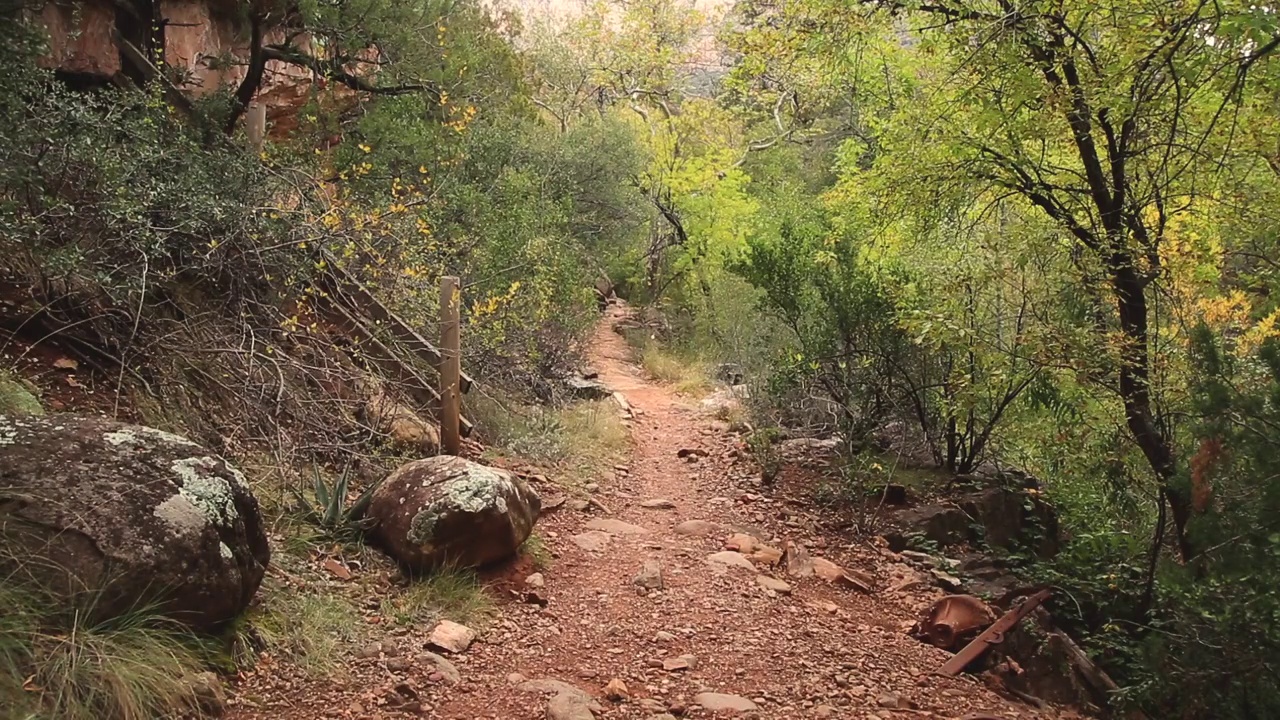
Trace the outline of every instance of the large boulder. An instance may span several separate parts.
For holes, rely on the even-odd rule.
[[[13,416],[44,415],[44,410],[38,399],[25,382],[19,380],[0,371],[0,414]]]
[[[949,504],[937,504],[916,507],[896,513],[892,519],[892,526],[884,535],[891,550],[900,551],[911,547],[913,538],[917,537],[942,548],[968,541],[971,536],[973,520],[959,507]]]
[[[1019,488],[991,487],[968,495],[960,499],[960,507],[983,528],[983,538],[988,546],[1011,550],[1020,546],[1028,548],[1040,557],[1051,557],[1057,553],[1059,545],[1059,527],[1056,512],[1036,492]]]
[[[270,554],[257,503],[241,473],[208,450],[187,439],[159,430],[100,418],[63,415],[22,417],[0,416],[0,576],[37,583],[69,604],[86,603],[97,618],[111,617],[142,605],[153,605],[192,627],[212,630],[245,610],[262,580]]]
[[[392,448],[403,451],[416,452],[425,455],[434,455],[439,452],[440,442],[437,426],[423,418],[411,408],[395,399],[380,388],[368,399],[363,410],[363,421],[377,433],[385,437]]]
[[[444,566],[479,567],[513,555],[530,534],[541,509],[540,498],[523,480],[506,471],[485,466],[452,456],[438,456],[408,463],[390,474],[375,492],[367,514],[375,521],[371,535],[388,553],[410,571],[421,572]]]

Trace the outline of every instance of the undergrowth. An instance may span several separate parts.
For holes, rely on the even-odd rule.
[[[205,668],[210,648],[189,630],[148,606],[105,621],[89,620],[91,607],[55,613],[50,609],[62,607],[41,590],[7,579],[0,584],[0,707],[0,717],[28,720],[149,720],[191,712],[198,702],[191,680]]]
[[[300,592],[284,589],[263,589],[263,600],[246,618],[271,651],[289,656],[308,675],[319,677],[330,675],[340,667],[345,648],[364,639],[366,625],[357,607],[342,595]]]
[[[0,369],[0,414],[15,415],[41,415],[45,413],[39,400],[23,382],[13,373],[7,370]]]
[[[550,566],[551,562],[551,554],[544,539],[535,531],[529,536],[521,546],[521,553],[529,557],[537,569],[541,570]]]
[[[684,394],[699,394],[708,390],[712,385],[706,363],[685,353],[678,352],[650,340],[640,350],[641,366],[654,379],[673,388],[676,392]]]
[[[404,590],[384,600],[382,604],[383,613],[403,625],[414,623],[428,625],[442,619],[446,619],[469,625],[483,625],[492,615],[495,610],[493,602],[480,583],[475,573],[471,570],[447,568],[439,570],[427,575],[415,578]]]
[[[571,482],[585,481],[605,471],[625,453],[628,440],[627,428],[622,424],[617,405],[610,400],[579,402],[560,407],[527,406],[505,407],[492,400],[482,400],[471,405],[471,411],[486,439],[497,451],[555,467],[563,477]]]

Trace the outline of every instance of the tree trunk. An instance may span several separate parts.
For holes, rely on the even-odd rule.
[[[1124,404],[1127,426],[1157,477],[1163,501],[1167,501],[1173,516],[1175,536],[1181,558],[1186,562],[1194,553],[1186,534],[1186,526],[1190,516],[1190,499],[1171,485],[1176,473],[1176,463],[1171,442],[1158,427],[1152,406],[1149,383],[1148,311],[1144,284],[1133,267],[1132,258],[1123,252],[1111,257],[1110,280],[1115,295],[1121,328],[1125,341],[1122,353],[1119,382],[1119,392]]]

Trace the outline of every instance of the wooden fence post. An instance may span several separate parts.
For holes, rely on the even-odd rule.
[[[266,115],[266,105],[255,101],[251,101],[246,116],[246,132],[255,152],[261,153],[265,137]]]
[[[454,276],[441,277],[440,318],[441,322],[440,371],[440,436],[442,454],[458,456],[461,449],[460,418],[460,387],[461,365],[460,340],[460,301],[459,278]]]

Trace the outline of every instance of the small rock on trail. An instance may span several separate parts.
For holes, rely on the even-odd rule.
[[[756,569],[753,563],[745,556],[740,553],[732,551],[721,551],[707,556],[706,561],[715,571],[722,572],[730,568],[753,571]]]
[[[712,692],[698,693],[694,698],[694,703],[711,712],[723,712],[727,711],[742,712],[753,712],[759,709],[757,704],[750,699],[736,695]]]
[[[440,673],[448,684],[457,684],[461,682],[461,675],[458,669],[452,662],[440,655],[430,652],[423,652],[418,657],[419,663],[424,666],[435,668],[435,671]]]
[[[442,620],[434,629],[427,641],[429,646],[454,654],[465,652],[477,636],[475,631],[463,625],[447,620]]]
[[[650,590],[660,590],[664,588],[664,583],[661,564],[656,560],[647,560],[633,580],[634,584],[642,588]]]
[[[591,530],[586,532],[574,535],[570,539],[574,544],[584,551],[593,553],[605,550],[613,537],[609,533],[597,530]]]
[[[610,518],[599,518],[589,521],[585,526],[590,530],[600,531],[616,535],[644,535],[649,534],[649,530],[643,527]]]

